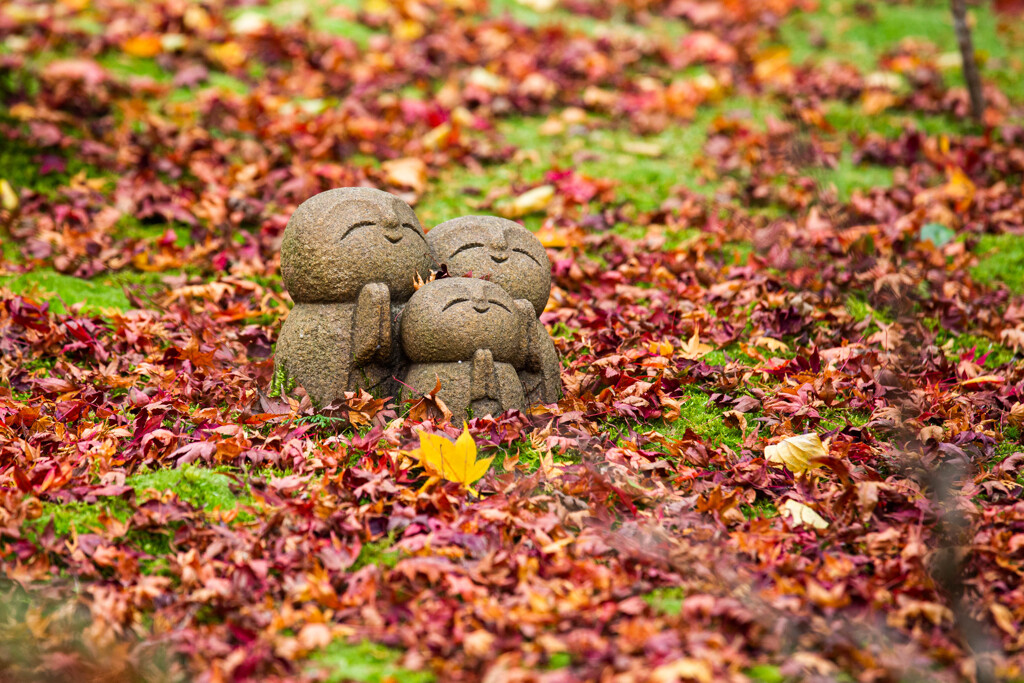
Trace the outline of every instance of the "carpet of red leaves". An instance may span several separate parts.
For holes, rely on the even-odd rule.
[[[626,19],[644,26],[660,13],[687,21],[694,30],[674,43],[629,33],[595,37],[564,28],[476,18],[476,0],[381,3],[350,18],[386,30],[364,45],[310,28],[228,20],[234,2],[12,1],[0,8],[0,37],[19,49],[0,53],[0,141],[30,149],[39,165],[89,167],[52,192],[23,190],[0,217],[19,254],[3,266],[10,273],[46,268],[74,276],[171,271],[158,288],[131,287],[131,311],[52,310],[45,302],[0,289],[0,601],[28,600],[27,608],[0,614],[0,673],[4,680],[297,680],[320,676],[305,660],[333,639],[372,640],[403,652],[402,665],[451,681],[743,681],[760,665],[796,680],[1019,680],[1024,674],[1024,515],[1019,454],[996,455],[1024,418],[1024,365],[951,350],[943,335],[969,333],[1017,350],[1024,342],[1024,297],[971,279],[978,237],[1024,230],[1022,109],[991,88],[984,132],[960,135],[852,136],[857,159],[897,169],[897,183],[842,199],[816,187],[804,168],[836,163],[822,101],[864,102],[875,87],[856,64],[781,65],[765,52],[773,23],[810,0],[625,2]],[[759,127],[740,119],[717,119],[699,161],[721,186],[710,199],[680,187],[652,211],[640,211],[607,180],[555,169],[542,181],[555,187],[540,232],[554,264],[554,292],[544,322],[558,334],[566,396],[558,405],[469,422],[479,447],[502,449],[505,464],[478,482],[479,498],[446,483],[421,490],[424,476],[401,457],[422,427],[455,435],[461,427],[420,421],[423,411],[355,395],[339,412],[346,430],[312,418],[300,403],[267,396],[273,341],[289,305],[278,280],[282,228],[297,203],[327,188],[367,183],[417,200],[446,167],[478,169],[514,158],[494,127],[498,119],[577,107],[639,133],[683,125],[719,91],[774,94],[786,115]],[[214,513],[171,494],[144,498],[125,482],[132,474],[187,464],[222,467],[252,503]],[[967,115],[964,89],[947,87],[926,60],[916,60],[914,91],[885,101],[902,112]],[[799,476],[765,462],[764,446],[806,431],[820,434],[829,455]],[[38,518],[54,506],[116,500],[131,513],[64,535]],[[156,60],[173,81],[115,75],[96,60],[111,50]],[[685,420],[693,400],[738,434],[732,445],[700,435]],[[203,83],[218,72],[250,84],[245,93],[199,88],[188,101],[161,99],[174,89]],[[789,500],[807,504],[828,522],[821,530],[777,514],[748,514]],[[148,226],[176,224],[187,239],[124,234],[126,216]],[[360,563],[363,547],[393,538],[396,563]],[[919,238],[923,225],[947,225],[961,237],[937,245]],[[856,319],[844,304],[853,294],[884,315]],[[571,11],[602,18],[606,3],[574,0]],[[645,595],[678,594],[679,610],[658,609]],[[672,76],[694,64],[707,67],[711,81]],[[167,538],[163,555],[138,544],[145,533]],[[502,204],[500,191],[475,202],[482,212]],[[426,101],[397,94],[433,82]],[[84,10],[104,25],[99,34],[81,28]],[[624,223],[644,230],[635,240],[611,228]],[[357,163],[357,155],[422,165]],[[544,668],[557,653],[568,653],[568,667]],[[753,245],[742,262],[727,246]],[[257,80],[246,69],[254,60],[266,67]]]

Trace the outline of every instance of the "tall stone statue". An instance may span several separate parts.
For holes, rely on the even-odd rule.
[[[276,372],[283,372],[303,386],[316,406],[323,407],[343,397],[343,392],[364,388],[378,395],[396,395],[397,383],[391,378],[402,365],[401,350],[396,341],[401,310],[414,291],[414,280],[428,278],[433,260],[421,225],[409,205],[392,194],[370,188],[340,188],[320,193],[302,203],[294,212],[285,229],[282,246],[282,274],[285,285],[295,305],[282,327],[275,354]]]

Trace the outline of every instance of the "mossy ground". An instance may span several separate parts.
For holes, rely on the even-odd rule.
[[[312,658],[311,668],[324,671],[326,676],[323,680],[333,683],[340,683],[344,681],[357,681],[363,683],[387,683],[394,681],[405,683],[429,683],[436,679],[432,674],[422,671],[412,671],[403,668],[397,663],[401,654],[393,649],[369,642],[350,643],[343,641],[335,641]]]

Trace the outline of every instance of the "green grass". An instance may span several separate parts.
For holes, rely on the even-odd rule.
[[[98,280],[87,280],[58,273],[50,269],[37,269],[30,272],[12,276],[0,276],[0,285],[8,288],[14,292],[35,300],[49,302],[52,313],[61,314],[68,312],[66,305],[85,302],[84,313],[99,313],[106,309],[128,310],[131,306],[118,280],[113,276]]]
[[[702,359],[705,363],[711,366],[726,366],[730,362],[734,362],[751,367],[758,365],[759,361],[741,351],[738,343],[735,342],[725,347],[712,351],[705,355]]]
[[[740,508],[746,519],[751,520],[761,518],[768,519],[778,516],[778,510],[775,504],[771,501],[759,498],[751,505],[741,505]]]
[[[193,465],[186,465],[180,468],[157,470],[128,477],[125,482],[136,491],[137,500],[144,501],[154,494],[161,495],[168,491],[173,492],[180,500],[190,503],[198,509],[210,512],[231,510],[239,505],[254,502],[249,494],[235,495],[230,488],[231,479],[222,472]],[[104,497],[93,503],[43,503],[43,515],[29,524],[30,534],[39,534],[52,519],[57,536],[68,536],[73,528],[79,533],[103,531],[103,517],[110,517],[124,523],[133,513],[130,504],[122,498]],[[169,534],[132,530],[128,534],[129,542],[150,555],[163,555],[170,551]],[[252,519],[249,515],[242,513],[237,519]]]
[[[240,79],[230,75],[219,72],[210,72],[205,83],[192,87],[178,87],[171,91],[167,97],[167,101],[171,103],[183,103],[194,102],[201,91],[211,89],[243,95],[251,91],[252,87]]]
[[[975,250],[979,259],[978,263],[971,271],[972,276],[980,283],[994,287],[1000,283],[1004,284],[1015,294],[1024,293],[1024,236],[1009,234],[987,235],[982,236]]]
[[[349,571],[354,572],[367,566],[380,566],[392,569],[398,562],[401,556],[401,552],[393,548],[395,541],[395,534],[390,534],[383,538],[363,545],[359,555]]]
[[[505,460],[511,457],[518,457],[518,463],[516,467],[531,473],[537,470],[540,466],[542,454],[531,446],[528,442],[523,441],[498,448],[487,452],[480,453],[478,457],[482,458],[494,456],[494,460],[491,465],[491,470],[497,473],[506,473]],[[552,453],[552,461],[555,465],[564,464],[577,464],[582,461],[579,453],[571,452]]]
[[[939,55],[957,53],[957,44],[948,2],[941,0],[921,0],[911,3],[863,3],[856,0],[823,0],[818,9],[810,13],[795,13],[782,22],[779,41],[792,49],[791,58],[796,65],[806,61],[819,62],[831,57],[854,64],[866,72],[873,70],[881,57],[907,39],[934,44]],[[1024,81],[1019,76],[1024,63],[1024,53],[1015,39],[998,29],[998,21],[989,4],[972,5],[970,12],[976,21],[973,30],[974,45],[985,63],[982,76],[992,80],[1007,94],[1016,99],[1024,98]],[[950,84],[962,85],[963,81],[959,66],[945,71],[943,75]],[[855,9],[858,5],[871,7],[870,14],[859,16]],[[816,36],[827,40],[827,47],[823,49],[812,41]]]
[[[839,199],[844,202],[849,201],[855,191],[876,188],[886,189],[892,186],[894,177],[894,169],[886,167],[868,164],[855,164],[849,146],[845,146],[837,166],[833,168],[816,170],[812,172],[821,187],[827,188],[834,185]]]
[[[671,587],[656,589],[643,596],[644,600],[657,612],[671,616],[677,616],[681,612],[683,602],[686,596],[685,591],[681,588]]]
[[[870,413],[844,408],[835,408],[827,407],[820,410],[821,422],[821,429],[826,430],[839,429],[844,427],[848,424],[854,427],[864,426],[870,419]]]
[[[104,519],[109,518],[122,523],[128,520],[132,513],[129,504],[121,498],[104,498],[92,503],[77,502],[67,503],[43,503],[41,516],[25,525],[26,536],[31,539],[37,538],[52,520],[56,537],[67,537],[73,532],[80,534],[102,532],[105,528]],[[131,546],[148,555],[158,557],[170,553],[170,533],[162,533],[132,529],[127,532],[125,539]]]
[[[845,306],[848,313],[855,319],[859,321],[864,321],[870,318],[888,325],[893,321],[887,314],[874,308],[865,300],[860,296],[856,294],[852,294],[846,300]]]
[[[868,115],[859,103],[850,103],[839,101],[831,101],[826,104],[826,120],[840,133],[852,133],[863,136],[873,132],[891,139],[897,138],[909,129],[914,128],[930,136],[968,133],[973,130],[973,124],[964,119],[959,119],[944,115],[927,115],[919,113],[910,114],[894,110],[890,110]]]
[[[547,663],[542,667],[546,670],[555,670],[570,667],[572,660],[572,656],[566,652],[554,652],[549,655]]]
[[[286,27],[309,21],[314,29],[321,32],[350,39],[365,49],[373,35],[381,35],[380,31],[354,20],[337,16],[337,11],[330,11],[336,7],[343,7],[353,12],[359,9],[362,3],[358,0],[270,0],[264,4],[229,9],[227,15],[236,27],[254,17],[259,17],[277,26]]]
[[[770,665],[756,665],[745,670],[744,673],[753,681],[757,683],[782,683],[787,679],[781,672],[778,666]]]
[[[713,446],[726,445],[735,451],[741,447],[743,435],[738,428],[728,426],[724,423],[722,415],[727,411],[709,404],[709,395],[694,388],[686,391],[686,400],[681,406],[679,418],[666,426],[666,433],[673,436],[681,436],[688,428]]]
[[[975,350],[975,358],[988,353],[984,364],[985,368],[994,368],[1011,362],[1018,356],[1014,351],[985,337],[965,333],[954,336],[945,331],[940,329],[936,340],[943,347],[951,341],[949,357],[956,360],[963,354]]]
[[[73,156],[68,158],[60,148],[34,148],[18,141],[9,140],[5,138],[0,138],[0,178],[7,180],[16,193],[26,187],[52,199],[60,188],[66,186],[72,177],[80,172],[90,170],[88,166]],[[67,167],[62,171],[52,171],[45,174],[40,173],[40,158],[52,155],[64,158]],[[0,125],[14,127],[14,123],[4,118],[0,112]],[[9,242],[8,237],[0,229],[0,241]]]
[[[117,80],[127,80],[131,78],[148,77],[159,83],[168,84],[172,82],[175,76],[175,72],[166,70],[153,58],[132,56],[119,50],[105,53],[96,60]]]
[[[416,208],[425,225],[433,225],[466,213],[473,195],[515,182],[538,183],[551,168],[571,168],[586,176],[617,180],[615,192],[620,201],[632,203],[640,212],[657,209],[677,185],[710,197],[716,185],[707,181],[697,161],[700,157],[711,125],[716,118],[734,113],[761,122],[769,115],[781,116],[781,107],[768,101],[734,97],[701,109],[692,123],[669,126],[660,133],[644,136],[613,127],[611,122],[594,119],[595,124],[602,126],[591,130],[568,130],[557,135],[543,136],[539,130],[545,119],[538,117],[511,118],[500,123],[497,129],[506,142],[520,149],[537,151],[536,157],[520,163],[486,167],[480,175],[462,168],[445,171],[430,188]],[[631,144],[638,142],[660,147],[661,155],[653,157],[630,150]],[[542,219],[535,214],[525,218],[526,227],[539,228]]]
[[[161,494],[170,490],[181,500],[192,504],[197,508],[212,512],[218,510],[225,511],[234,509],[240,504],[246,505],[255,502],[248,492],[239,496],[231,490],[233,479],[224,473],[231,470],[224,468],[212,469],[189,464],[175,469],[161,469],[128,477],[125,482],[131,486],[141,495],[150,488]]]
[[[518,23],[532,27],[557,26],[571,32],[577,32],[592,36],[633,34],[670,40],[677,40],[690,31],[684,21],[665,17],[641,27],[628,24],[624,7],[614,9],[612,17],[607,20],[576,14],[556,6],[549,11],[542,12],[516,0],[489,0],[489,12],[481,17],[496,18],[508,17]]]
[[[132,514],[128,504],[123,498],[101,498],[94,503],[75,502],[71,503],[43,503],[43,512],[40,517],[28,524],[29,530],[41,531],[52,520],[55,533],[59,536],[68,536],[74,528],[79,534],[102,530],[103,526],[101,519],[105,515],[123,522]]]
[[[354,644],[336,640],[311,658],[309,669],[322,671],[328,683],[340,683],[344,681],[356,681],[366,683],[429,683],[436,680],[432,673],[424,671],[412,671],[401,667],[397,663],[401,656],[399,651],[366,641]]]

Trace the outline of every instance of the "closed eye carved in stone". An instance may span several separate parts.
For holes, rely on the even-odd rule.
[[[362,221],[354,224],[349,227],[341,237],[342,240],[346,238],[350,234],[357,229],[364,227],[370,227],[375,225],[375,221]]]
[[[471,249],[484,247],[485,245],[481,243],[469,243],[461,246],[453,252],[449,258],[453,258],[462,252]]]
[[[521,248],[513,248],[513,251],[522,254],[526,256],[532,260],[539,266],[541,265],[537,258],[530,253],[526,250]]]
[[[409,223],[403,223],[402,227],[412,231],[418,237],[425,242],[427,242],[425,238],[421,233],[413,224]]]
[[[502,308],[508,312],[511,312],[509,308],[501,302],[497,300],[491,299],[487,301],[492,304],[496,305]]]
[[[449,308],[457,304],[462,303],[468,302],[470,300],[467,298],[458,298],[450,301],[443,307],[442,312],[446,311]]]

